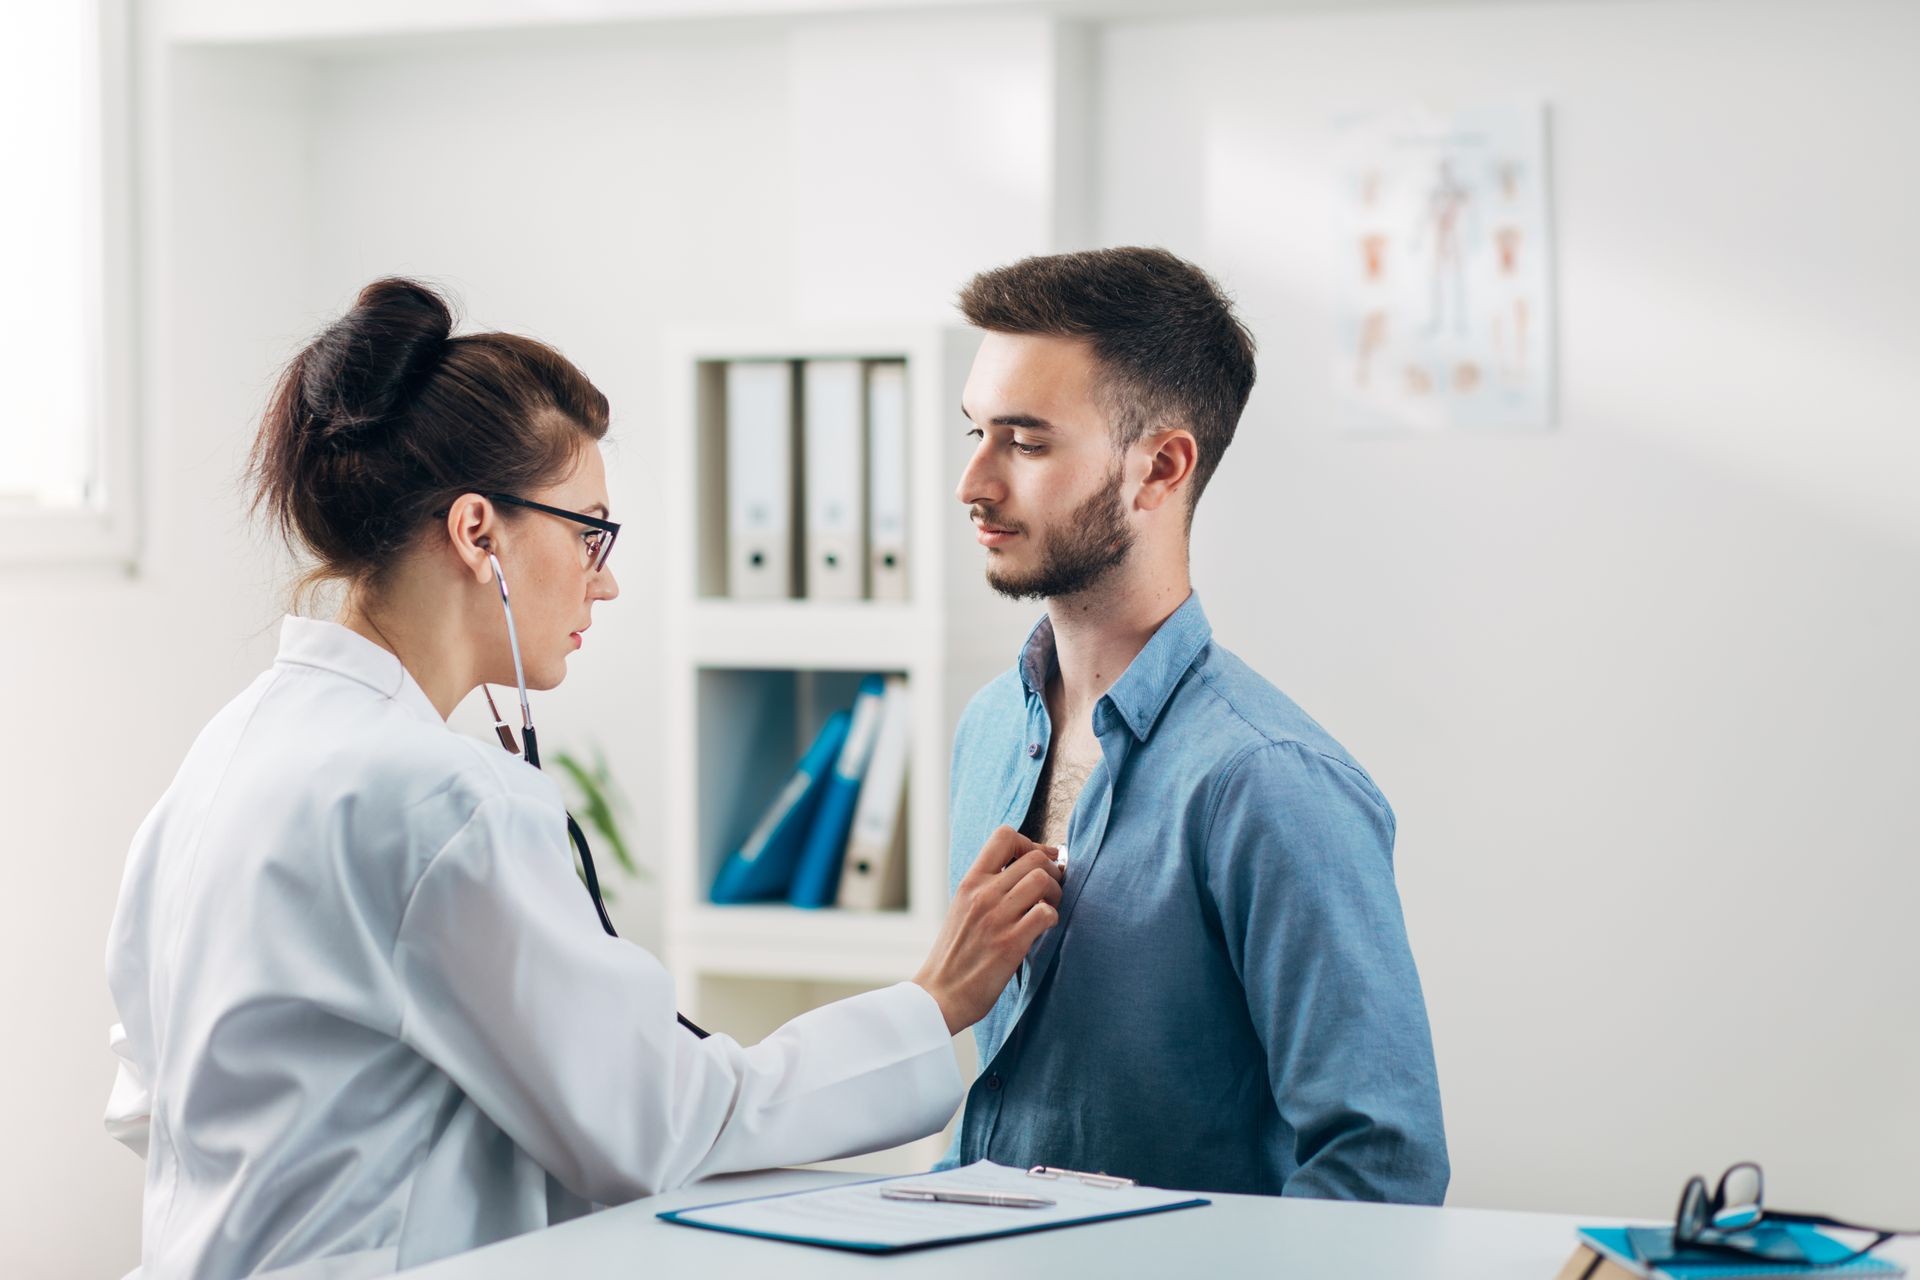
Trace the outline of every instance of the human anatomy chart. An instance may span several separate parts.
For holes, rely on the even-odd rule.
[[[1552,425],[1554,400],[1552,271],[1545,106],[1536,104],[1485,106],[1446,114],[1413,108],[1354,119],[1341,125],[1340,219],[1341,335],[1337,377],[1350,410],[1348,424],[1358,429],[1543,428]]]

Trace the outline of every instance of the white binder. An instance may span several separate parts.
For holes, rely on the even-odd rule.
[[[868,763],[844,856],[837,906],[858,910],[896,909],[905,906],[907,826],[906,800],[911,731],[909,688],[905,676],[887,676],[881,723]]]
[[[744,599],[780,599],[797,595],[796,513],[798,480],[792,363],[787,361],[735,361],[726,368],[726,454],[728,518],[728,595]]]
[[[906,365],[899,361],[870,363],[867,370],[871,595],[875,600],[901,602],[908,600],[908,569],[909,475],[907,423]]]
[[[811,599],[834,601],[862,600],[866,595],[866,496],[865,379],[860,360],[809,360],[802,365],[805,521],[805,595]]]

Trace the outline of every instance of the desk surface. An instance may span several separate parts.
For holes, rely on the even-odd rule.
[[[1450,1208],[1390,1206],[1216,1194],[1208,1207],[884,1257],[733,1236],[662,1223],[654,1215],[664,1210],[826,1185],[870,1175],[786,1170],[718,1178],[517,1238],[406,1273],[424,1280],[507,1280],[653,1276],[726,1277],[775,1274],[782,1280],[836,1280],[867,1273],[891,1279],[1045,1277],[1049,1280],[1119,1280],[1200,1275],[1315,1280],[1552,1280],[1574,1246],[1574,1230],[1595,1220],[1561,1215]],[[1920,1276],[1920,1244],[1900,1240],[1881,1253]]]

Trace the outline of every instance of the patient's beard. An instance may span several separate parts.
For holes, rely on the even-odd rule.
[[[1117,463],[1102,487],[1046,532],[1038,566],[1025,574],[998,570],[990,558],[986,572],[989,585],[1001,595],[1014,599],[1054,599],[1076,595],[1096,586],[1127,559],[1135,542],[1120,495],[1124,479],[1123,470]]]

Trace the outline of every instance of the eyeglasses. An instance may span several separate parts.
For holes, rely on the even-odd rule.
[[[1771,1209],[1764,1206],[1764,1176],[1757,1162],[1739,1162],[1724,1171],[1710,1195],[1704,1178],[1696,1174],[1684,1185],[1671,1236],[1672,1249],[1805,1264],[1838,1265],[1862,1257],[1891,1238],[1916,1233],[1866,1226],[1821,1215]],[[1805,1225],[1868,1233],[1875,1238],[1863,1247],[1829,1256],[1809,1257],[1803,1240],[1788,1232],[1762,1233],[1755,1230],[1764,1225]],[[1844,1250],[1846,1246],[1833,1242],[1836,1249]]]
[[[504,493],[488,493],[483,495],[493,501],[540,512],[588,526],[588,532],[580,536],[586,553],[584,566],[591,572],[600,572],[605,565],[621,526],[616,522],[535,502]]]

